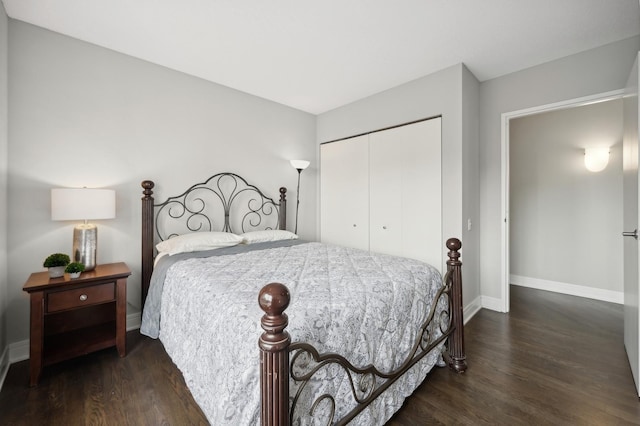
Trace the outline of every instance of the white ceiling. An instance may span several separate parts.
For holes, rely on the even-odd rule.
[[[2,0],[9,17],[29,23],[302,110],[318,114],[462,62],[482,81],[595,47],[640,34],[640,9],[637,0],[269,0]]]

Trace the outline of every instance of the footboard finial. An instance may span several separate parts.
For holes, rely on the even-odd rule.
[[[290,301],[290,294],[288,288],[282,284],[276,283],[271,283],[262,288],[259,294],[259,303],[261,308],[265,313],[260,321],[264,331],[259,340],[261,367],[261,425],[266,426],[289,426],[289,347],[291,340],[285,329],[288,324],[288,318],[284,311],[288,306]]]
[[[462,246],[461,240],[454,238],[447,239],[446,245],[449,250],[448,255],[449,259],[447,262],[447,272],[451,274],[452,284],[451,289],[452,321],[454,330],[448,339],[449,363],[450,368],[459,373],[465,372],[467,368],[466,357],[464,347],[464,342],[462,292],[462,276],[461,271],[462,265],[459,251]]]

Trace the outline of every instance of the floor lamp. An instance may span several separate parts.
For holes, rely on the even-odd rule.
[[[295,228],[294,233],[297,234],[298,217],[299,203],[300,180],[301,172],[309,166],[310,162],[305,160],[290,160],[291,165],[298,171],[297,189],[296,196],[296,211]]]

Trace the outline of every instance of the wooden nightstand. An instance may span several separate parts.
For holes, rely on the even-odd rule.
[[[96,266],[94,270],[82,273],[80,278],[70,280],[67,273],[63,278],[50,279],[47,272],[32,273],[22,289],[30,294],[30,386],[36,386],[43,367],[55,363],[116,345],[120,357],[126,356],[126,281],[131,272],[126,263],[113,263]]]

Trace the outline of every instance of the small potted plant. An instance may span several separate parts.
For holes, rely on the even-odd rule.
[[[50,278],[58,278],[63,276],[65,268],[70,262],[70,258],[67,254],[59,253],[55,253],[48,256],[45,260],[43,264],[44,267],[48,268]]]
[[[79,277],[81,273],[85,270],[85,267],[83,263],[77,262],[70,262],[65,268],[64,272],[69,273],[71,279],[74,279]]]

